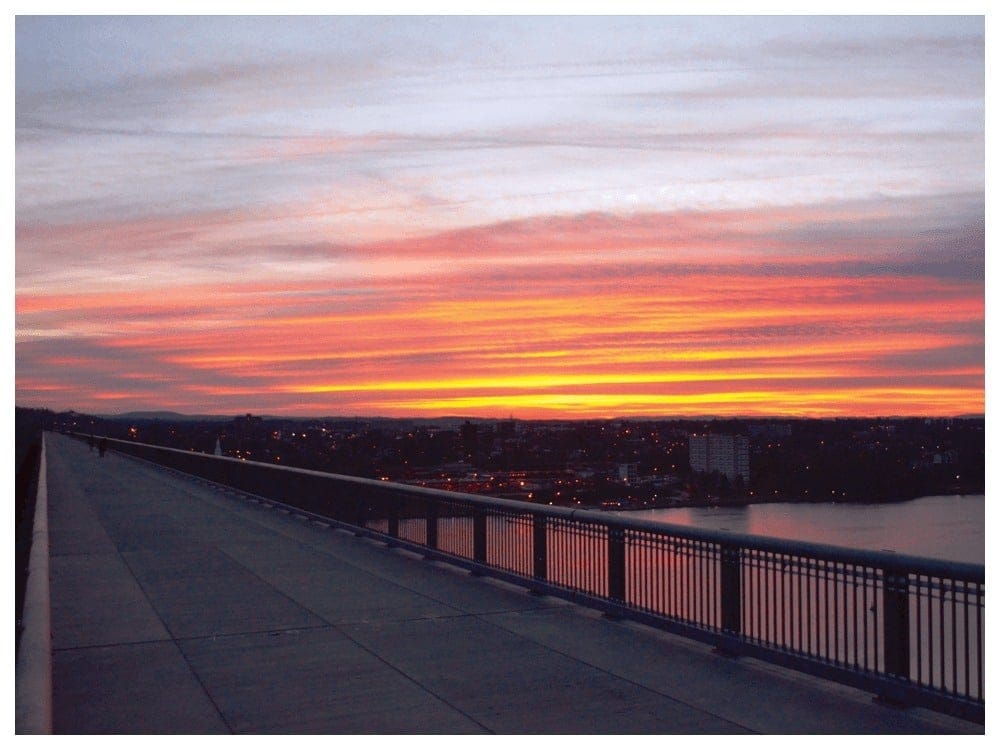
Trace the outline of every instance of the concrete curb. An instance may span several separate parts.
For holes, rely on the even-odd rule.
[[[23,620],[24,627],[16,663],[16,701],[15,734],[52,734],[52,652],[49,574],[49,548],[45,438],[43,433],[39,464],[39,473],[28,575],[25,594]]]

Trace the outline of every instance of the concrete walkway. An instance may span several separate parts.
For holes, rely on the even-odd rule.
[[[724,659],[702,645],[483,578],[323,526],[112,452],[102,459],[84,443],[49,433],[47,437],[52,593],[54,728],[57,733],[903,733],[982,732],[984,728],[917,709],[901,710],[876,704],[869,695],[747,659]]]

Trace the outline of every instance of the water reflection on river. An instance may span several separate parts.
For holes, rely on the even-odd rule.
[[[777,503],[732,507],[677,508],[625,512],[631,517],[647,518],[670,523],[865,549],[882,550],[962,562],[985,563],[985,499],[983,495],[924,497],[904,502],[879,504],[819,503]]]

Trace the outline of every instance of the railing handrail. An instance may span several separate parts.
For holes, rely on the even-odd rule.
[[[416,497],[445,498],[478,506],[576,521],[591,522],[621,529],[665,534],[732,547],[748,548],[788,555],[821,558],[826,560],[889,570],[903,570],[911,574],[960,578],[975,583],[985,583],[985,565],[903,554],[887,550],[877,551],[806,541],[687,526],[649,519],[631,518],[611,512],[543,505],[522,501],[439,489],[262,462],[112,438],[106,438],[111,442],[140,446],[183,454],[197,453],[206,458],[240,465],[251,462],[274,470],[308,475],[366,487],[374,487]]]

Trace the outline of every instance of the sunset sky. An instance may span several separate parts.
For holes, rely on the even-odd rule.
[[[226,414],[573,417],[660,415],[958,415],[984,412],[984,22],[982,17],[266,17],[21,17],[16,20],[15,181],[16,404],[107,414],[149,409]]]

